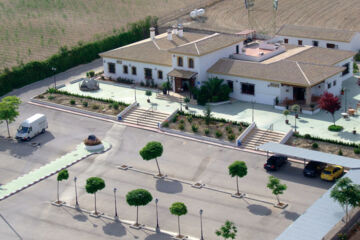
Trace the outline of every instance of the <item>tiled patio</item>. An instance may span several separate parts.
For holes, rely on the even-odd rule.
[[[258,104],[254,104],[254,110],[252,110],[252,104],[245,102],[233,102],[235,103],[216,106],[212,107],[214,117],[224,118],[235,121],[239,121],[252,122],[252,112],[256,123],[260,128],[266,129],[272,124],[275,131],[285,132],[294,127],[294,115],[288,115],[290,125],[285,124],[285,117],[280,110],[273,109],[273,106]],[[309,115],[301,114],[297,122],[298,131],[302,134],[308,133],[314,136],[344,141],[360,143],[360,119],[359,115],[345,119],[340,116],[344,109],[344,100],[345,96],[342,96],[342,109],[335,114],[336,124],[344,127],[343,132],[331,132],[327,130],[327,127],[332,124],[332,118],[330,114],[323,111],[314,115]],[[118,101],[122,101],[126,103],[130,103],[134,102],[135,96],[135,90],[129,87],[115,86],[100,83],[100,90],[96,92],[82,92],[79,90],[78,83],[67,85],[61,89],[74,93],[88,95],[100,98],[111,98]],[[360,88],[357,84],[357,78],[352,78],[344,81],[344,87],[346,88],[347,106],[356,108],[356,104],[360,101]],[[171,113],[180,107],[180,103],[171,102],[164,100],[156,99],[156,94],[154,91],[151,97],[151,103],[156,105],[158,111]],[[136,89],[136,96],[141,108],[147,109],[152,106],[147,101],[147,97],[144,90]],[[195,105],[190,105],[189,111],[198,114],[203,114],[204,107]],[[355,136],[352,132],[355,127],[358,133]]]

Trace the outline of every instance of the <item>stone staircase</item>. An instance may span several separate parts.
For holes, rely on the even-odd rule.
[[[242,143],[242,147],[249,149],[254,149],[259,146],[265,143],[270,142],[278,142],[278,143],[282,140],[285,135],[284,133],[277,132],[270,130],[263,130],[256,127],[247,135]]]
[[[147,110],[136,107],[132,109],[132,110],[125,114],[122,121],[126,123],[134,124],[142,126],[154,128],[158,128],[158,124],[160,121],[160,123],[164,121],[169,115],[170,114],[160,112],[153,110],[149,109]]]

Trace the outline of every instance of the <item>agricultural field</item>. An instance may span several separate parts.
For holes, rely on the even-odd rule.
[[[171,14],[199,4],[203,4],[203,0],[105,0],[0,0],[0,70],[31,61],[32,60],[42,60],[57,52],[61,46],[73,46],[85,42],[102,38],[119,30],[124,27],[129,23],[143,19],[147,16],[157,16],[161,19],[163,17],[167,19],[171,18]]]
[[[291,24],[322,27],[343,29],[360,31],[360,5],[358,0],[300,0],[279,0],[279,6],[276,19],[277,29],[284,24]],[[206,9],[206,13],[204,17],[192,22],[188,16],[184,17],[184,22],[188,22],[186,25],[197,28],[229,32],[235,32],[249,28],[247,11],[245,9],[243,0],[224,0]],[[273,29],[273,21],[272,0],[255,0],[255,10],[252,19],[255,19],[254,24],[258,31],[269,29]]]

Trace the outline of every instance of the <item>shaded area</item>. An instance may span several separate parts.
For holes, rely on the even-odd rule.
[[[252,205],[247,206],[248,209],[252,214],[262,216],[267,216],[271,215],[272,211],[268,208],[264,206],[256,204],[252,204]]]
[[[175,180],[171,180],[159,179],[156,183],[156,189],[161,192],[173,194],[182,192],[183,191],[183,187],[181,183],[180,182]]]
[[[286,217],[284,218],[294,221],[300,216],[298,213],[294,212],[291,212],[286,210],[281,213],[282,214]]]
[[[110,222],[112,223],[108,223],[103,226],[103,230],[105,234],[114,236],[118,236],[118,237],[126,235],[126,230],[124,226],[119,222]]]
[[[171,235],[163,233],[156,233],[154,234],[149,235],[144,239],[147,240],[169,240],[174,238]]]

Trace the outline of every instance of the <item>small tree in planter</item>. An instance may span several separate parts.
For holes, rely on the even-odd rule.
[[[245,162],[241,161],[234,161],[228,168],[230,177],[236,177],[237,191],[235,195],[235,196],[240,197],[241,195],[239,191],[238,179],[239,177],[241,178],[247,175],[247,167]]]
[[[188,105],[190,101],[190,98],[189,97],[185,97],[184,101],[186,105],[185,104],[185,109],[188,109]]]
[[[339,110],[341,107],[341,103],[338,97],[333,95],[332,93],[325,92],[321,97],[319,101],[319,105],[321,109],[331,113],[333,120],[333,126],[336,126],[335,121],[335,115],[334,117],[335,112]]]
[[[148,96],[147,102],[150,103],[150,96],[152,96],[152,92],[150,90],[146,90],[145,95]]]
[[[56,204],[61,204],[62,202],[61,200],[60,202],[59,195],[59,185],[60,181],[67,180],[69,176],[68,172],[65,168],[64,170],[62,170],[58,173],[57,178],[57,200]]]
[[[277,200],[277,206],[281,207],[285,207],[286,205],[283,203],[281,203],[278,195],[283,194],[287,187],[285,184],[281,184],[279,179],[273,176],[271,176],[269,177],[269,181],[267,185],[267,186],[271,191],[272,189],[272,193],[276,196]]]
[[[210,105],[207,104],[205,109],[204,112],[205,121],[206,125],[209,125],[211,120],[212,115],[212,111]]]
[[[180,216],[187,214],[187,208],[185,204],[181,202],[174,202],[169,209],[171,213],[172,214],[177,216],[178,218],[178,236],[175,237],[182,239],[184,237],[181,235],[180,226]]]
[[[284,114],[286,118],[285,123],[288,124],[289,124],[289,121],[287,116],[291,113],[287,110],[284,110],[283,112],[283,116]]]
[[[85,188],[87,193],[92,194],[94,194],[94,203],[95,208],[94,215],[99,215],[97,211],[96,202],[96,192],[105,188],[105,184],[104,180],[98,177],[91,177],[87,179]]]
[[[158,170],[158,176],[160,177],[164,176],[161,173],[157,159],[157,157],[159,157],[162,155],[163,151],[163,147],[161,143],[160,142],[152,141],[153,142],[149,142],[144,148],[140,150],[140,154],[143,159],[144,160],[148,161],[149,160],[155,159]]]
[[[220,237],[220,236],[222,237],[226,240],[227,239],[235,239],[236,237],[237,229],[234,223],[230,221],[227,220],[223,226],[218,230],[216,230],[215,234]]]
[[[131,206],[136,206],[137,208],[136,217],[136,221],[134,225],[135,227],[139,227],[138,218],[138,207],[141,206],[145,206],[152,201],[153,198],[151,194],[147,190],[141,189],[137,189],[127,193],[126,198],[127,203]]]
[[[300,106],[296,104],[295,104],[291,106],[291,110],[295,113],[295,133],[297,130],[297,124],[296,119],[298,118],[298,114],[300,110]]]

